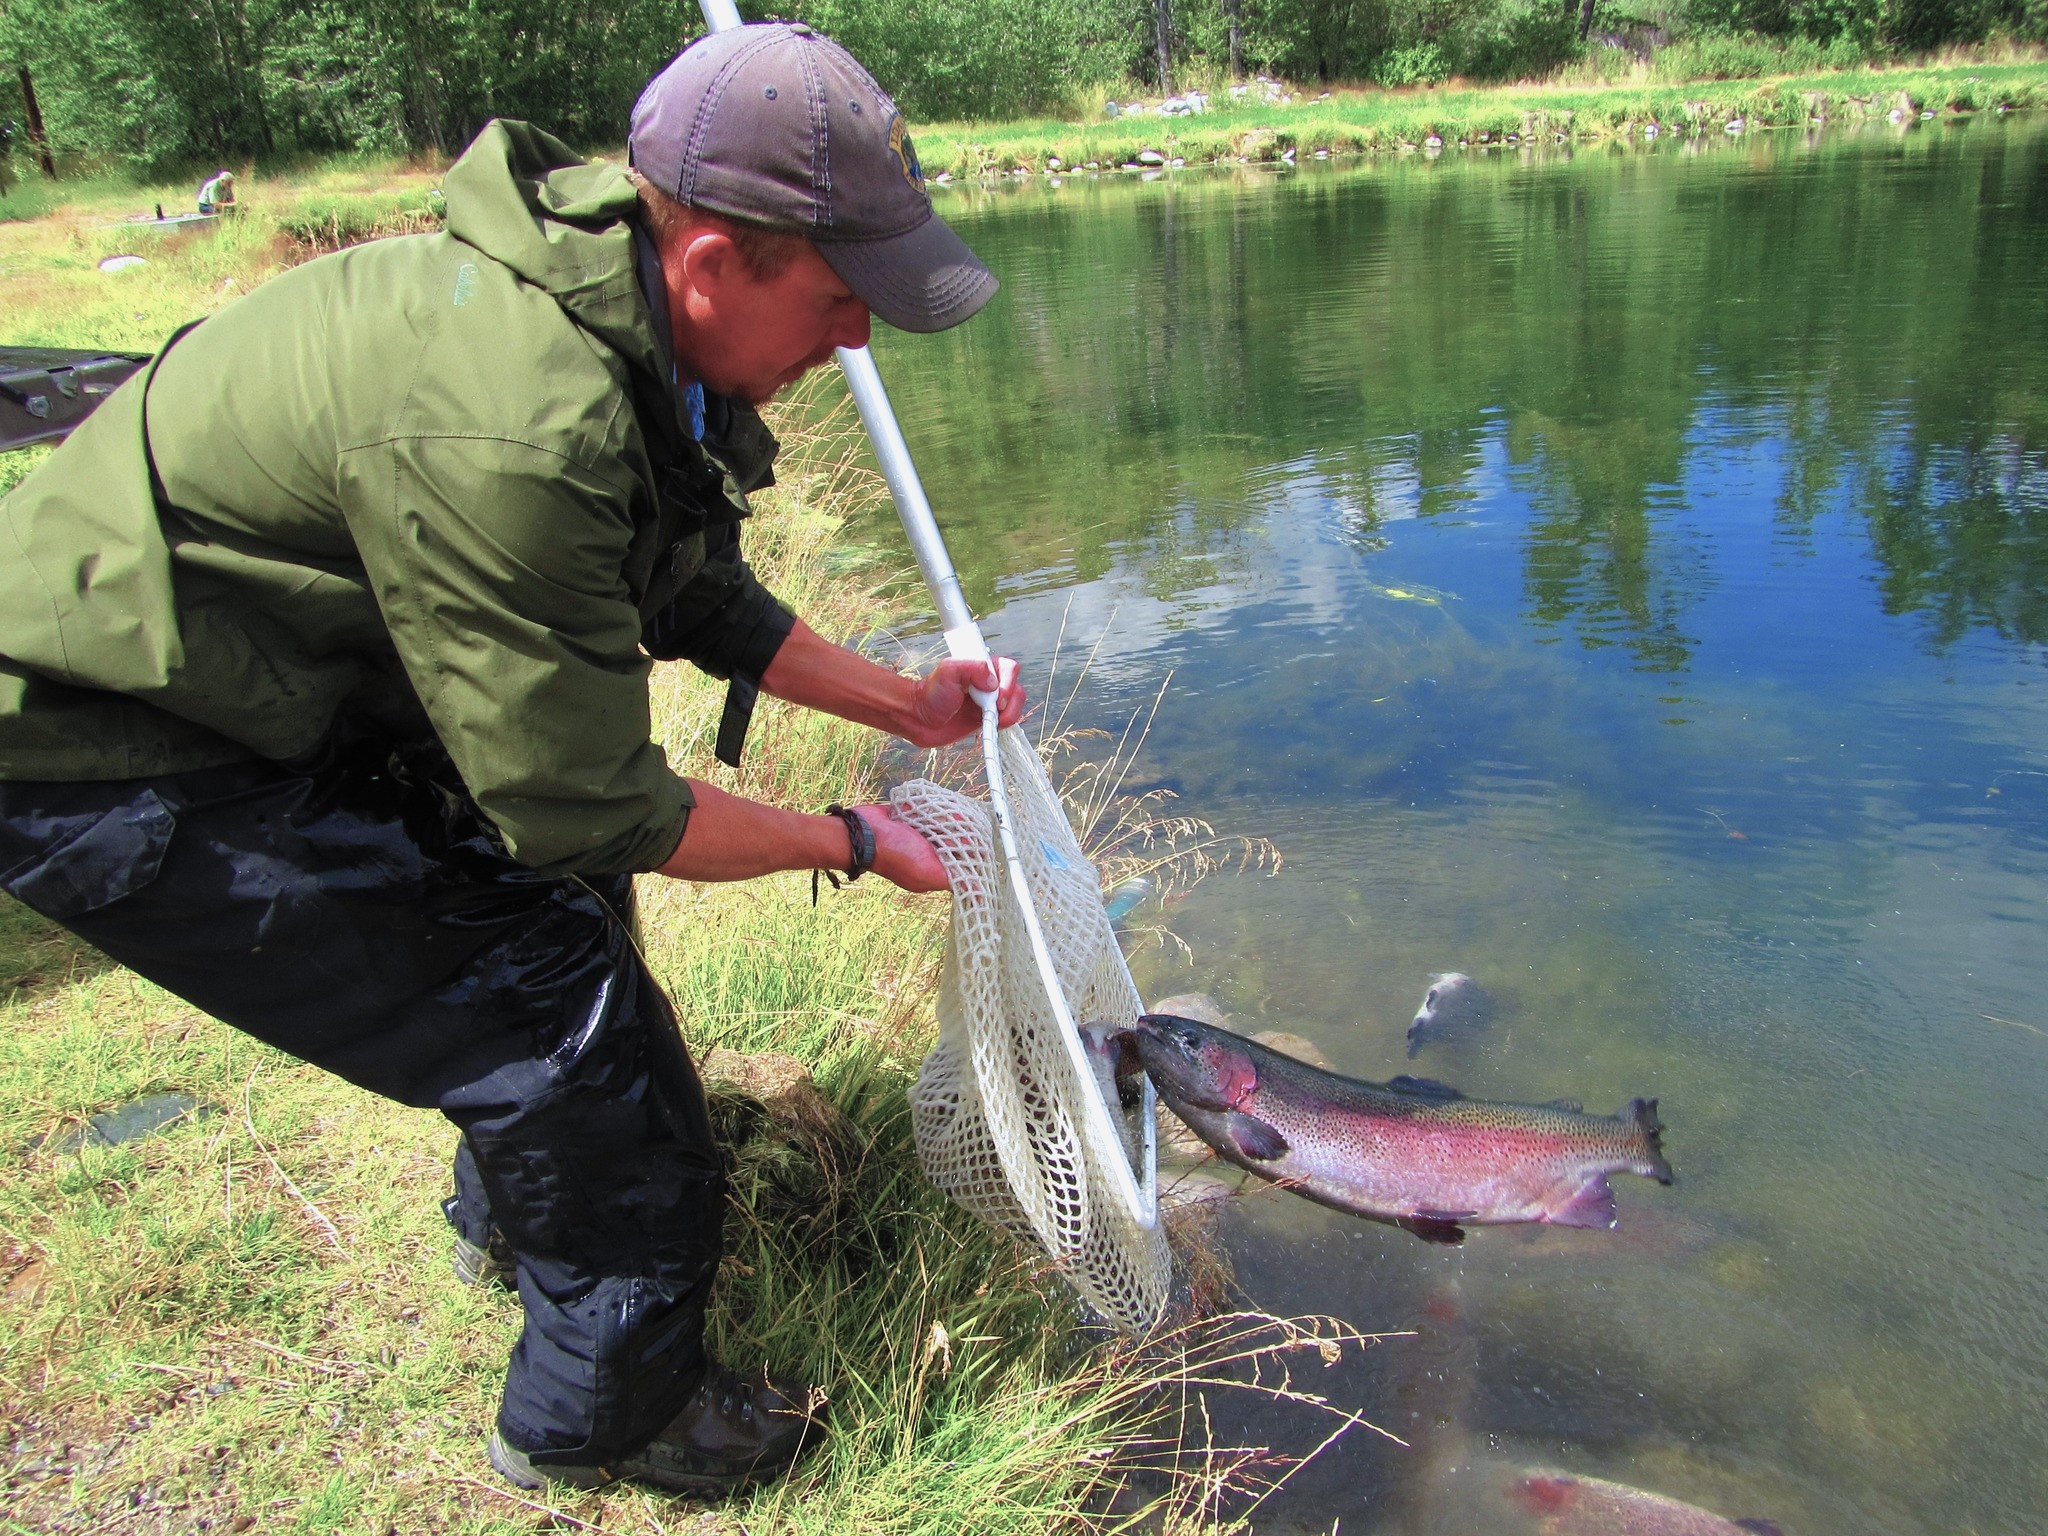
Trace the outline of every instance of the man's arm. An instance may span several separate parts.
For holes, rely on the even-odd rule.
[[[965,738],[980,728],[981,710],[968,691],[989,686],[991,664],[1000,678],[999,723],[1007,728],[1023,716],[1025,699],[1014,659],[998,657],[990,664],[956,660],[943,661],[922,679],[911,679],[819,636],[799,619],[761,678],[762,687],[779,698],[891,733],[921,747],[941,746]]]
[[[791,812],[735,796],[701,781],[689,781],[696,802],[676,849],[657,871],[670,877],[705,882],[736,881],[789,870],[848,869],[852,857],[848,829],[838,817]],[[947,889],[946,873],[928,842],[909,826],[896,820],[892,808],[881,803],[855,807],[875,836],[874,873],[913,893]]]

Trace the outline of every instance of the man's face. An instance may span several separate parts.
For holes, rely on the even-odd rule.
[[[870,331],[870,311],[812,246],[804,244],[787,267],[771,279],[755,276],[729,237],[712,229],[690,234],[663,253],[663,271],[668,284],[677,359],[683,371],[714,391],[761,405],[812,368],[830,360],[836,347],[866,345]]]

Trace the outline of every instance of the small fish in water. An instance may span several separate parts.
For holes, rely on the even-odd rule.
[[[1120,923],[1131,914],[1151,896],[1154,885],[1148,876],[1139,875],[1121,883],[1106,895],[1104,903],[1106,914],[1112,925]]]
[[[1534,1222],[1607,1229],[1619,1224],[1609,1175],[1625,1171],[1670,1184],[1672,1173],[1662,1153],[1654,1100],[1635,1099],[1615,1117],[1587,1116],[1575,1102],[1528,1106],[1472,1101],[1446,1085],[1403,1075],[1382,1086],[1321,1070],[1227,1031],[1186,1018],[1150,1013],[1103,1043],[1118,1052],[1116,1075],[1126,1079],[1142,1068],[1164,1102],[1222,1158],[1332,1208],[1397,1225],[1430,1242],[1461,1242],[1464,1225]]]
[[[1417,1054],[1426,1037],[1440,1034],[1465,1026],[1480,1026],[1489,1019],[1493,1010],[1492,998],[1468,975],[1455,971],[1434,974],[1422,1002],[1407,1029],[1408,1054],[1412,1058]]]
[[[1646,1490],[1598,1479],[1548,1471],[1524,1474],[1509,1487],[1510,1500],[1540,1521],[1539,1529],[1547,1536],[1743,1536],[1783,1536],[1779,1527],[1772,1521],[1748,1518],[1733,1520]]]

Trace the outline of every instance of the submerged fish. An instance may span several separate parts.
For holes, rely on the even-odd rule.
[[[1197,1020],[1149,1013],[1116,1039],[1120,1072],[1129,1073],[1133,1053],[1165,1103],[1223,1158],[1333,1208],[1398,1225],[1429,1241],[1453,1243],[1463,1238],[1462,1225],[1533,1222],[1611,1229],[1618,1221],[1609,1175],[1624,1171],[1671,1183],[1653,1100],[1635,1099],[1616,1117],[1587,1116],[1572,1102],[1525,1106],[1469,1100],[1445,1085],[1405,1076],[1381,1086],[1324,1071]]]
[[[1509,1488],[1509,1499],[1540,1521],[1539,1529],[1549,1536],[1742,1536],[1782,1536],[1779,1526],[1767,1520],[1727,1518],[1665,1496],[1622,1484],[1556,1472],[1534,1472],[1519,1477]]]
[[[1408,1053],[1411,1058],[1417,1054],[1426,1036],[1443,1033],[1462,1025],[1476,1026],[1485,1023],[1492,1013],[1492,999],[1469,975],[1453,971],[1433,976],[1422,1003],[1407,1029]]]

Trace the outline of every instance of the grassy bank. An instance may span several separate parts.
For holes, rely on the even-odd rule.
[[[1725,132],[1732,121],[1750,129],[1875,120],[1918,123],[1926,111],[1941,116],[2048,106],[2048,60],[2018,62],[1936,64],[1697,81],[1665,80],[1651,75],[1610,83],[1350,90],[1276,103],[1218,97],[1207,112],[1188,117],[1126,116],[1083,123],[1047,120],[993,124],[937,124],[920,127],[916,139],[926,174],[956,177],[1136,167],[1142,155],[1169,162],[1270,161],[1309,155],[1437,149],[1450,152],[1518,142],[1577,142]]]
[[[793,1480],[726,1507],[701,1508],[629,1488],[556,1500],[515,1494],[488,1470],[482,1449],[520,1312],[510,1297],[457,1284],[439,1209],[454,1134],[439,1117],[386,1104],[216,1024],[0,897],[0,1145],[14,1161],[0,1189],[0,1528],[17,1531],[584,1532],[1021,1532],[1119,1527],[1150,1507],[1152,1529],[1211,1529],[1223,1486],[1257,1481],[1261,1463],[1160,1423],[1169,1390],[1241,1373],[1253,1357],[1321,1361],[1364,1342],[1337,1325],[1242,1317],[1190,1324],[1131,1346],[1076,1333],[1071,1300],[1038,1256],[955,1210],[917,1171],[904,1093],[928,1044],[945,906],[866,881],[812,908],[808,879],[794,876],[734,887],[643,882],[645,947],[705,1068],[736,1183],[712,1331],[722,1356],[798,1373],[830,1392],[833,1435]],[[166,247],[148,267],[108,278],[92,262],[119,239],[78,208],[0,231],[0,340],[153,345],[181,320],[217,307],[318,245],[282,195],[215,236]],[[785,419],[791,453],[780,488],[759,498],[749,547],[766,580],[827,634],[851,635],[877,620],[879,570],[850,563],[834,535],[875,485],[855,464],[850,425],[805,408]],[[722,687],[684,667],[661,667],[656,678],[657,731],[683,770],[789,805],[856,799],[875,791],[878,741],[871,733],[765,701],[738,774],[709,759]],[[198,1109],[160,1135],[109,1147],[65,1143],[93,1114],[166,1092],[187,1095]],[[401,180],[340,211],[362,229],[413,219],[416,183]],[[765,1093],[762,1068],[807,1075],[814,1087]],[[1,487],[43,455],[0,455]]]

